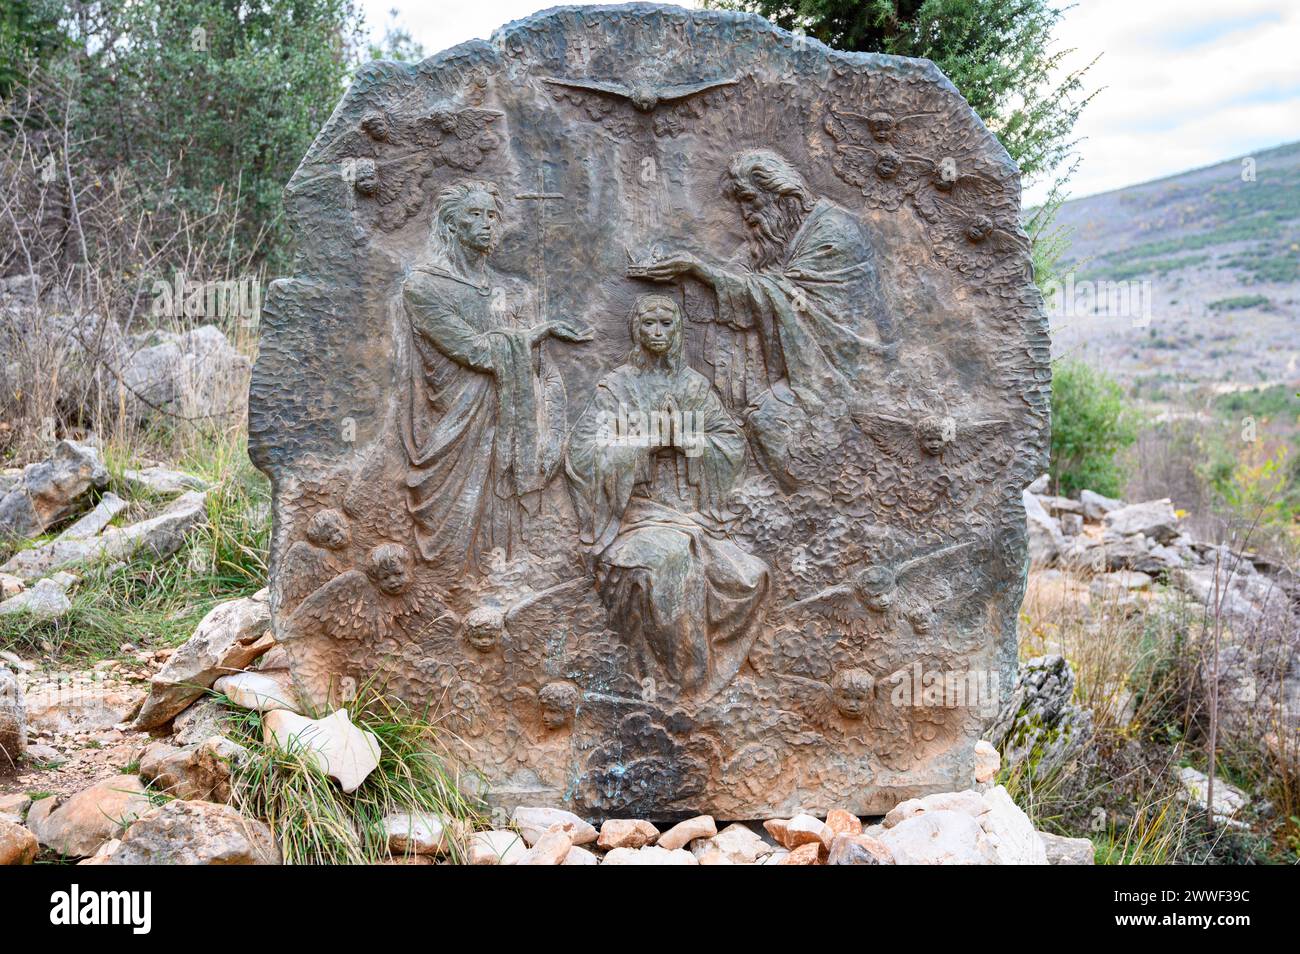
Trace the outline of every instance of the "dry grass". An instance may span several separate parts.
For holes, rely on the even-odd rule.
[[[300,751],[288,751],[263,743],[260,716],[248,712],[237,725],[235,738],[250,751],[251,757],[237,769],[234,780],[235,802],[243,812],[266,821],[274,831],[286,864],[371,864],[390,860],[390,853],[382,819],[391,812],[427,812],[443,820],[450,837],[448,854],[453,864],[465,860],[467,832],[484,825],[481,807],[459,789],[457,763],[443,745],[444,731],[425,713],[419,713],[369,686],[363,687],[352,710],[355,724],[377,736],[381,751],[379,765],[354,794],[346,795]]]

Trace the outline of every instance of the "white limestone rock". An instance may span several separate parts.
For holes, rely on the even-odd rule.
[[[264,741],[291,752],[300,752],[323,772],[338,781],[343,792],[349,794],[356,791],[374,769],[378,767],[381,750],[376,735],[353,725],[347,709],[340,709],[329,716],[315,720],[284,710],[273,710],[263,717]]]

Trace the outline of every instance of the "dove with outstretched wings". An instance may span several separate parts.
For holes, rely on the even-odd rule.
[[[543,77],[542,82],[552,86],[594,94],[628,102],[639,112],[646,113],[654,111],[659,105],[673,103],[711,90],[737,84],[737,79],[710,80],[686,84],[654,85],[648,82],[642,82],[629,85],[615,81]]]

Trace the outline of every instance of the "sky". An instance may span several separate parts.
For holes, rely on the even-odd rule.
[[[1075,127],[1080,164],[1067,189],[1071,197],[1081,197],[1155,179],[1300,139],[1300,0],[1079,0],[1068,10],[1057,32],[1062,47],[1073,50],[1061,63],[1062,70],[1075,69],[1100,56],[1087,74],[1085,88],[1098,91]],[[475,37],[486,38],[497,26],[556,4],[545,0],[361,0],[368,25],[378,35],[396,10],[396,20],[431,54]],[[1042,201],[1048,183],[1026,184],[1025,203]]]

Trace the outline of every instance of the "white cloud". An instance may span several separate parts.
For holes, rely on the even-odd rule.
[[[1157,178],[1300,138],[1300,4],[1283,0],[1237,0],[1231,5],[1205,0],[1081,0],[1067,11],[1058,33],[1061,45],[1076,49],[1061,66],[1073,69],[1102,54],[1087,78],[1088,89],[1103,88],[1084,112],[1076,128],[1082,160],[1070,190],[1073,195],[1087,195]],[[487,38],[496,27],[553,5],[545,0],[362,0],[367,21],[374,32],[381,32],[393,8],[398,20],[431,54],[474,38]],[[1026,190],[1027,202],[1042,200],[1047,184],[1039,183]]]
[[[1061,65],[1068,70],[1082,65],[1099,53],[1103,54],[1086,78],[1089,89],[1101,89],[1076,125],[1081,163],[1069,191],[1082,196],[1154,179],[1300,138],[1300,57],[1295,48],[1300,36],[1300,6],[1281,0],[1238,0],[1232,5],[1181,0],[1083,0],[1067,11],[1058,35],[1076,51]],[[1045,193],[1045,183],[1027,189],[1026,201],[1038,201]]]

